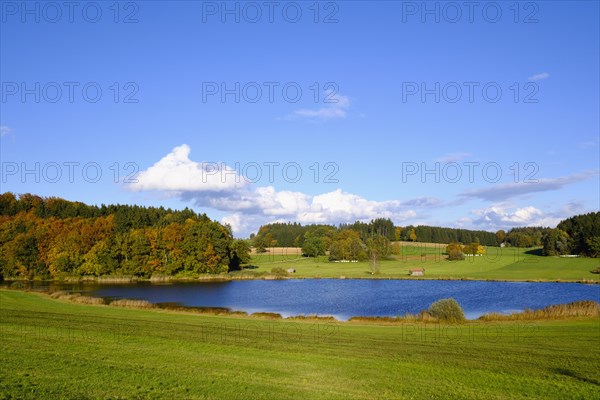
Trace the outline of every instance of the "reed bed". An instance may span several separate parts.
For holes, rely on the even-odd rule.
[[[594,301],[577,301],[571,303],[548,306],[542,309],[533,310],[529,309],[520,312],[507,315],[506,314],[492,313],[486,314],[480,317],[479,320],[486,321],[503,321],[526,320],[560,319],[584,317],[600,317],[600,304]]]
[[[119,300],[114,300],[109,304],[110,306],[130,308],[137,308],[144,309],[155,308],[155,305],[145,300],[123,299],[117,299]]]
[[[116,284],[120,283],[125,284],[131,283],[137,281],[136,277],[130,276],[101,276],[97,278],[97,282],[100,283],[109,283]]]
[[[70,301],[77,303],[83,304],[100,305],[104,305],[105,303],[104,299],[95,297],[81,295],[80,293],[73,293],[65,291],[58,291],[51,294],[50,295],[51,298]]]
[[[263,312],[259,312],[251,314],[252,317],[255,317],[267,319],[282,319],[282,318],[281,314],[277,313]]]
[[[300,315],[287,317],[286,320],[293,320],[312,321],[336,321],[336,319],[332,316],[319,316],[315,314],[311,314],[313,315]]]
[[[418,314],[406,314],[403,316],[388,317],[382,316],[356,316],[349,318],[348,322],[377,323],[389,323],[393,324],[397,323],[430,322],[439,322],[440,320],[434,317],[427,312],[424,311]]]

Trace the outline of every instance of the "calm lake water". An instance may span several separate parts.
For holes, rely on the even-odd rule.
[[[581,300],[592,300],[600,302],[600,285],[588,285],[573,283],[486,282],[482,281],[435,281],[385,280],[355,280],[317,279],[313,280],[284,280],[270,281],[258,280],[221,282],[158,284],[142,283],[127,285],[102,285],[88,286],[74,285],[71,289],[82,290],[98,297],[142,299],[155,303],[178,303],[185,306],[210,307],[220,307],[249,312],[275,312],[285,316],[314,314],[321,315],[331,315],[340,320],[345,320],[352,316],[393,316],[419,312],[428,308],[431,303],[442,298],[453,297],[460,303],[469,319],[474,319],[487,312],[512,312],[530,308],[541,308],[554,304],[566,303]]]

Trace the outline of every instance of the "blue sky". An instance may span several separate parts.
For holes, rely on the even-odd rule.
[[[478,2],[471,11],[463,2],[274,2],[228,2],[78,2],[70,9],[62,3],[1,1],[0,51],[2,191],[61,197],[93,204],[120,203],[190,208],[232,225],[237,235],[246,236],[265,222],[284,221],[339,223],[387,216],[399,225],[424,224],[492,230],[528,225],[553,226],[564,217],[599,209],[600,12],[598,2]]]

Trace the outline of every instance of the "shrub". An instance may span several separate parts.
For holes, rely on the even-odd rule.
[[[261,312],[257,312],[252,314],[252,317],[256,317],[270,319],[281,319],[282,317],[279,313]]]
[[[83,304],[104,305],[105,303],[104,299],[96,297],[88,296],[84,296],[79,293],[73,293],[66,291],[58,291],[50,293],[50,297],[54,299],[64,300]]]
[[[71,293],[67,291],[61,290],[62,291],[57,291],[50,294],[50,297],[56,299],[62,298],[67,296],[71,294]]]
[[[19,290],[23,290],[27,288],[29,286],[25,283],[20,281],[14,281],[16,282],[12,282],[9,287],[11,289]]]
[[[450,243],[446,248],[446,252],[448,256],[448,260],[454,261],[455,260],[464,260],[464,256],[463,249],[462,245],[459,243]]]
[[[155,308],[154,304],[151,303],[145,300],[120,299],[119,300],[115,300],[110,303],[110,306],[122,307],[131,308]]]
[[[77,303],[85,304],[98,305],[104,305],[105,303],[104,299],[95,297],[78,295],[79,296],[73,296],[70,301],[73,301]]]
[[[288,273],[284,268],[280,267],[274,267],[276,268],[272,268],[271,273],[278,276],[287,276],[288,274]]]
[[[459,304],[456,300],[452,298],[442,299],[435,302],[429,307],[428,312],[430,315],[442,321],[453,322],[462,322],[466,320],[463,310]]]

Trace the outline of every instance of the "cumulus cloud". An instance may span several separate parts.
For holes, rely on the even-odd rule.
[[[568,176],[553,178],[538,179],[538,181],[501,184],[483,188],[465,191],[459,196],[469,198],[477,198],[489,201],[502,201],[529,194],[539,192],[552,191],[560,189],[567,185],[590,179],[599,175],[599,170],[590,170],[574,174]]]
[[[542,73],[536,74],[528,78],[529,81],[537,81],[544,80],[550,77],[550,74],[546,72],[544,72]]]
[[[499,203],[488,207],[472,210],[470,213],[472,217],[464,217],[458,220],[462,226],[492,230],[504,229],[507,230],[514,227],[534,226],[555,227],[560,221],[577,214],[583,213],[587,211],[581,202],[577,201],[572,201],[553,211],[544,211],[533,206],[518,207],[509,203]]]
[[[253,219],[260,217],[271,222],[277,219],[295,221],[306,224],[316,223],[333,224],[344,222],[353,222],[357,220],[369,220],[380,217],[389,218],[395,221],[401,221],[417,216],[416,212],[399,201],[371,201],[357,195],[345,192],[340,189],[330,192],[314,196],[292,191],[278,191],[272,186],[254,188],[254,190],[247,189],[236,192],[224,192],[219,195],[191,192],[181,195],[184,200],[192,201],[196,206],[207,207],[222,211],[232,212],[234,216],[227,220],[232,226],[239,226],[241,217]]]
[[[542,211],[532,206],[517,208],[512,210],[504,208],[500,206],[492,206],[490,207],[473,211],[473,213],[477,218],[474,222],[479,225],[490,225],[494,226],[503,225],[520,226],[531,225],[534,220],[540,219],[543,215]]]
[[[474,217],[463,220],[463,223],[470,220],[470,225],[479,228],[490,230],[497,230],[502,229],[507,230],[513,227],[536,226],[546,226],[555,227],[560,222],[561,218],[549,216],[545,215],[540,209],[532,206],[528,206],[519,208],[511,207],[507,207],[500,205],[494,205],[489,207],[480,209],[472,210],[471,213]]]
[[[402,220],[416,216],[415,211],[406,209],[400,201],[371,201],[357,195],[345,192],[340,189],[335,190],[335,191],[319,195],[312,198],[309,208],[297,214],[298,221],[305,223],[325,223],[348,222],[359,220],[368,220],[380,217],[389,218],[397,221]]]
[[[236,171],[223,163],[205,162],[201,163],[192,161],[189,157],[191,150],[189,146],[185,144],[175,148],[167,155],[146,170],[139,173],[135,183],[128,185],[129,189],[135,191],[158,190],[170,192],[208,192],[234,190],[244,186],[246,182],[243,177],[239,176]]]
[[[244,183],[243,176],[240,183],[233,184],[221,178],[221,174],[209,170],[202,164],[189,159],[190,147],[182,144],[149,168],[139,173],[138,182],[129,185],[129,190],[140,191],[160,191],[177,196],[183,200],[191,202],[200,207],[205,207],[230,213],[221,220],[231,225],[234,232],[248,232],[264,223],[282,220],[297,221],[305,224],[316,223],[335,224],[360,220],[367,221],[376,218],[389,218],[396,222],[401,222],[414,217],[418,214],[411,208],[426,207],[432,204],[438,204],[439,200],[431,198],[420,198],[402,202],[397,200],[383,201],[373,201],[339,189],[326,193],[313,196],[297,191],[277,190],[272,186],[257,187]],[[237,176],[231,176],[231,181],[235,183]]]
[[[295,110],[291,119],[296,119],[300,118],[326,120],[346,118],[347,114],[347,110],[350,106],[350,101],[348,97],[337,94],[333,94],[330,90],[325,97],[327,106],[316,109],[303,109]]]

